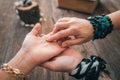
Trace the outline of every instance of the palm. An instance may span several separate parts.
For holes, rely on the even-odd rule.
[[[46,61],[47,60],[59,54],[60,53],[65,49],[63,48],[61,48],[58,44],[57,42],[51,42],[51,43],[46,41],[46,38],[50,36],[50,34],[45,35],[40,37],[38,34],[34,35],[29,34],[32,32],[30,32],[26,37],[24,41],[22,46],[24,50],[28,53],[29,53],[31,54],[27,54],[31,57],[32,57],[32,61],[37,63]]]
[[[49,61],[44,63],[43,65],[42,63],[42,66],[48,69],[56,71],[62,71],[69,72],[73,70],[81,60],[82,58],[82,57],[79,52],[78,52],[71,48],[68,49],[58,56]]]

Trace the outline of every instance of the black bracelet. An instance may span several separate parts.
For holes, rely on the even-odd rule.
[[[109,76],[109,73],[106,69],[106,62],[101,58],[97,56],[91,56],[90,59],[86,59],[84,58],[80,63],[80,65],[79,63],[75,70],[71,71],[73,72],[69,74],[71,76],[76,78],[77,79],[83,79],[84,77],[84,80],[98,80],[99,76],[100,78],[100,73],[103,72],[107,73]]]
[[[113,25],[111,19],[110,20],[109,16],[107,16],[103,14],[103,15],[92,17],[88,17],[88,19],[93,26],[94,30],[94,35],[93,40],[97,39],[101,39],[105,38],[108,34],[112,32],[113,28]]]

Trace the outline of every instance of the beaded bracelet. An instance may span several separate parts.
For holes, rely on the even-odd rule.
[[[93,40],[97,39],[101,39],[105,38],[108,34],[112,32],[113,29],[113,25],[111,19],[110,20],[109,16],[107,16],[103,14],[102,15],[93,17],[88,17],[88,19],[93,26],[94,30],[94,35]]]
[[[6,63],[2,65],[1,66],[1,70],[9,74],[14,77],[22,78],[23,79],[28,77],[28,75],[27,75],[19,70],[19,69],[14,68],[11,66],[10,66]]]
[[[90,59],[88,59],[84,58],[80,63],[80,65],[79,63],[75,70],[72,71],[69,75],[76,78],[77,79],[92,80],[98,80],[100,76],[100,73],[103,72],[109,75],[109,73],[106,69],[106,62],[101,58],[97,56],[91,56]]]

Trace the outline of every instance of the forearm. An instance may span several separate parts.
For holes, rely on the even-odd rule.
[[[30,72],[34,67],[32,62],[30,62],[29,57],[30,56],[25,57],[27,56],[23,55],[23,52],[20,50],[17,54],[12,60],[7,63],[7,64],[13,68],[19,69],[20,71],[26,74]],[[18,78],[16,77],[15,77],[8,73],[4,71],[0,70],[0,80],[15,80]]]
[[[114,12],[110,14],[107,15],[111,18],[112,23],[114,26],[114,30],[120,30],[120,10],[115,12]]]

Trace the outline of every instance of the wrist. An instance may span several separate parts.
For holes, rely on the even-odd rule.
[[[94,34],[94,30],[93,26],[90,22],[89,20],[85,20],[88,22],[84,24],[88,24],[87,25],[89,28],[90,32],[88,32],[92,35],[90,35],[91,39],[93,38]]]
[[[111,20],[113,25],[114,25],[113,29],[116,30],[120,30],[120,23],[119,25],[120,21],[120,10],[117,11],[107,15],[108,16],[109,16]]]
[[[26,74],[30,72],[35,66],[35,63],[32,62],[29,55],[28,54],[30,53],[24,52],[24,51],[20,49],[14,58],[8,62],[8,65],[12,66],[14,68],[18,69],[22,72]]]
[[[83,27],[82,31],[83,29],[85,36],[86,34],[85,39],[86,37],[86,42],[92,39],[94,35],[94,30],[93,26],[90,22],[90,21],[85,19],[81,19],[82,23],[81,21]]]
[[[106,62],[101,58],[97,56],[94,55],[89,58],[85,58],[77,65],[76,69],[73,70],[69,75],[76,78],[77,79],[83,79],[88,80],[86,79],[94,80],[98,80],[99,76],[100,78],[101,76],[100,72],[101,74],[102,72],[108,74],[109,76],[109,73],[107,69],[106,68]]]
[[[81,59],[77,60],[79,61],[74,62],[74,64],[73,64],[71,69],[69,71],[70,74],[73,70],[75,70],[77,66],[81,61]]]
[[[19,50],[16,56],[6,64],[1,65],[0,75],[0,79],[4,80],[8,80],[8,79],[12,80],[16,80],[19,76],[19,74],[25,76],[23,77],[27,77],[27,73],[29,73],[35,66],[34,67],[34,63],[31,62],[29,56],[27,56],[27,53],[22,50]]]
[[[83,57],[83,56],[79,54],[82,54],[77,51],[73,49],[71,49],[71,52],[75,54],[76,55],[76,59],[75,57],[73,64],[69,66],[71,66],[71,69],[67,72],[71,73],[75,68],[76,70],[77,65],[82,61]]]

